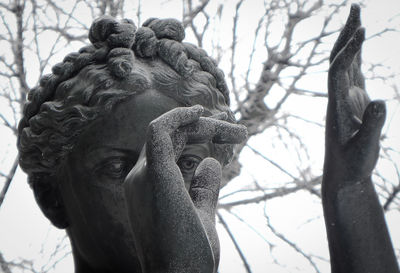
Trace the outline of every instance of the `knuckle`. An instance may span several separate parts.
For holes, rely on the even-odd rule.
[[[161,125],[160,119],[158,118],[154,120],[149,123],[147,132],[148,132],[149,135],[153,135],[159,132],[160,132],[162,126]]]

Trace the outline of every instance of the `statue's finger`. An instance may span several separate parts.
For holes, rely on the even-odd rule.
[[[237,144],[243,142],[247,137],[247,129],[244,125],[234,124],[229,122],[202,117],[198,122],[183,127],[178,130],[181,130],[187,132],[188,142],[195,143],[199,143],[211,141],[218,144]]]
[[[352,65],[353,77],[353,81],[354,86],[356,86],[362,89],[363,90],[365,90],[365,79],[361,69],[362,62],[361,57],[361,48],[360,50],[356,55],[356,56]]]
[[[189,194],[196,208],[200,210],[206,214],[210,220],[215,221],[215,210],[217,205],[220,186],[221,181],[222,177],[222,172],[220,163],[214,158],[205,158],[199,165],[196,170],[189,190]]]
[[[177,160],[180,156],[180,155],[184,148],[188,139],[188,135],[186,131],[184,130],[175,130],[171,135],[171,139],[174,147],[175,153],[175,159]],[[226,120],[228,119],[228,115],[224,112],[220,112],[218,113],[213,115],[207,118],[211,118],[217,120]]]
[[[352,64],[354,59],[360,50],[365,37],[365,31],[363,28],[359,28],[352,38],[338,54],[329,68],[328,83],[328,101],[327,124],[329,124],[326,129],[330,131],[329,135],[337,141],[342,144],[346,143],[353,134],[354,130],[353,121],[351,118],[354,114],[349,106],[349,92],[354,83],[354,73],[350,73],[352,68]]]
[[[356,135],[347,144],[347,150],[351,153],[352,161],[348,163],[348,168],[353,170],[352,175],[354,175],[357,180],[370,176],[377,162],[379,151],[379,145],[382,127],[383,127],[386,115],[386,108],[383,101],[372,101],[365,110],[360,128]]]
[[[227,113],[223,112],[219,112],[219,113],[213,115],[208,118],[211,118],[219,120],[227,120],[228,118],[228,117]]]
[[[354,34],[354,35],[348,42],[345,46],[337,55],[334,59],[332,63],[330,69],[330,73],[335,72],[335,70],[346,70],[350,69],[352,63],[360,50],[365,39],[365,29],[361,27],[360,26]]]
[[[219,192],[222,175],[222,171],[220,163],[216,160],[212,158],[205,158],[199,165],[196,170],[189,189],[189,193],[194,205],[197,209],[198,214],[201,219],[207,234],[210,244],[212,248],[216,266],[218,266],[220,254],[219,249],[220,251],[218,235],[215,228],[215,214],[218,201]]]
[[[180,153],[186,143],[186,134],[180,134],[176,132],[179,127],[198,121],[204,110],[202,106],[198,105],[190,107],[179,107],[165,113],[150,123],[147,132],[147,140],[146,144],[147,148],[147,156],[149,163],[164,166],[170,165],[175,168],[174,164],[177,158],[179,158]]]
[[[216,127],[216,132],[212,140],[213,143],[220,144],[238,144],[242,142],[247,138],[248,134],[247,128],[243,125],[233,124],[226,122],[222,123],[218,123]]]
[[[349,16],[348,17],[346,23],[337,40],[335,43],[330,56],[330,62],[334,62],[333,61],[337,55],[346,45],[352,37],[356,31],[361,25],[360,12],[360,8],[357,4],[353,4],[351,7]]]
[[[187,138],[188,138],[186,133],[179,130],[175,130],[171,135],[171,139],[174,151],[175,157],[175,161],[177,161],[181,155],[181,154],[185,147],[187,142]]]
[[[194,122],[198,120],[204,111],[203,107],[199,105],[196,105],[191,107],[181,107],[175,108],[165,113],[150,123],[149,126],[150,131],[155,131],[159,132],[160,131],[165,133],[170,134],[174,131],[180,127]]]
[[[379,143],[382,128],[384,124],[386,116],[386,107],[384,102],[380,100],[376,100],[369,103],[367,107],[364,112],[362,123],[358,133],[357,134],[357,141],[361,143],[360,145],[365,148],[380,144]]]

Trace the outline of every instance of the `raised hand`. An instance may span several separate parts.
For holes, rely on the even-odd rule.
[[[210,117],[202,117],[203,109],[200,105],[186,108],[176,108],[164,114],[150,123],[148,131],[146,144],[137,163],[126,179],[125,186],[132,228],[135,236],[136,247],[144,272],[216,272],[219,260],[219,246],[217,234],[215,228],[215,211],[218,198],[221,176],[221,167],[218,161],[210,157],[201,158],[196,162],[182,163],[179,159],[184,148],[188,144],[215,145],[211,143],[239,143],[245,139],[247,132],[244,126],[232,124],[222,120]],[[193,169],[193,175],[184,175],[180,163]],[[187,192],[184,183],[189,184]],[[223,113],[219,118],[227,117]]]
[[[330,65],[328,79],[328,104],[326,126],[325,160],[322,187],[322,199],[330,252],[332,273],[349,273],[376,272],[395,273],[399,270],[382,210],[370,176],[377,162],[379,151],[379,141],[386,114],[385,105],[382,101],[370,101],[365,89],[364,78],[361,71],[361,48],[365,38],[365,30],[361,27],[359,6],[352,5],[349,17],[333,48],[330,58]]]
[[[328,80],[328,87],[329,97],[326,126],[326,149],[328,164],[326,171],[334,172],[345,177],[347,181],[355,182],[368,178],[371,174],[378,157],[380,133],[386,116],[385,106],[382,101],[370,101],[365,89],[364,77],[361,71],[361,48],[364,41],[365,29],[361,27],[360,16],[360,9],[357,5],[353,5],[348,19],[331,53]]]

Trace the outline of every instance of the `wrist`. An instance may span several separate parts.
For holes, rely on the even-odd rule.
[[[326,200],[333,201],[337,199],[341,192],[349,190],[352,191],[358,191],[371,190],[375,191],[373,185],[370,174],[361,175],[338,170],[324,170],[321,189],[323,202]]]

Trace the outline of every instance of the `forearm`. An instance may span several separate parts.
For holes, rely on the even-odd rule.
[[[322,198],[330,252],[331,260],[332,273],[341,273],[350,272],[354,273],[377,272],[385,272],[390,273],[399,272],[397,263],[381,206],[370,177],[360,181],[343,183],[343,181],[334,181],[335,179],[325,175],[323,185],[345,185],[338,189],[333,189],[326,186],[322,187]]]

